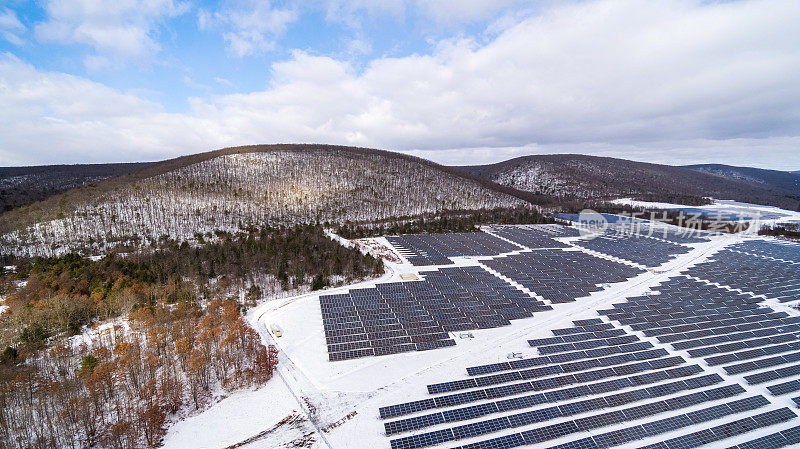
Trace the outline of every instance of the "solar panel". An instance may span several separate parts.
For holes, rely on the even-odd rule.
[[[778,395],[782,395],[797,391],[800,391],[800,380],[793,380],[791,381],[785,382],[769,386],[767,388],[771,394],[778,396]]]

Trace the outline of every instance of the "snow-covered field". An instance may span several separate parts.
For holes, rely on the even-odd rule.
[[[246,390],[237,392],[201,413],[179,422],[170,428],[165,438],[163,447],[169,449],[182,449],[225,448],[250,440],[245,447],[254,449],[258,448],[271,449],[303,441],[308,448],[324,447],[316,436],[306,437],[316,431],[307,416],[285,383],[277,377],[255,390]]]
[[[526,358],[537,355],[537,351],[526,343],[527,339],[551,336],[550,329],[571,327],[573,320],[599,317],[595,310],[606,308],[626,297],[643,294],[653,287],[691,266],[704,261],[721,249],[746,239],[762,239],[762,237],[724,234],[713,236],[709,242],[690,244],[691,251],[681,255],[659,267],[570,303],[552,305],[554,310],[534,313],[534,317],[512,321],[511,325],[498,328],[470,331],[474,338],[461,338],[461,332],[451,333],[456,346],[429,351],[329,362],[317,292],[268,302],[250,311],[248,318],[266,341],[280,348],[279,374],[260,390],[236,394],[202,413],[176,425],[168,434],[165,448],[224,448],[270,429],[286,416],[296,413],[309,419],[300,430],[282,425],[267,437],[242,447],[289,447],[301,432],[313,432],[316,446],[334,448],[389,448],[389,441],[377,413],[380,407],[428,397],[425,385],[459,379],[466,375],[465,367],[505,361],[514,353]],[[402,281],[402,275],[414,274],[421,278],[434,267],[414,267],[401,257],[401,263],[387,262],[387,273],[380,279],[322,292],[328,294],[372,286],[377,283]],[[478,265],[477,258],[462,257],[454,259],[457,266]],[[774,431],[774,427],[748,433],[746,440]],[[775,308],[797,316],[800,311],[776,303]],[[283,335],[276,337],[270,330],[273,324],[280,327]],[[388,245],[385,238],[374,239],[374,247]],[[484,439],[479,437],[458,441],[463,445]],[[698,425],[680,431],[692,432],[703,428]],[[725,442],[734,444],[746,437],[738,437]],[[763,388],[748,387],[752,391],[762,393]],[[631,443],[619,447],[623,449],[637,446]],[[677,355],[686,354],[669,349]],[[741,207],[728,204],[724,207]]]
[[[719,216],[725,217],[731,215],[757,218],[754,225],[747,232],[757,232],[762,225],[773,226],[778,223],[800,221],[800,211],[792,211],[771,206],[767,206],[738,202],[730,200],[714,200],[712,204],[701,206],[692,206],[670,203],[640,201],[629,198],[623,198],[610,201],[617,204],[623,204],[648,209],[670,209],[675,210],[680,209],[695,212],[701,212],[712,219]]]

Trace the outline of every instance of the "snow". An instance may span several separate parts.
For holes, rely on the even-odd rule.
[[[249,449],[263,448],[268,449],[275,448],[300,438],[314,430],[297,401],[283,382],[278,378],[274,378],[258,389],[239,391],[202,412],[177,423],[170,428],[164,440],[164,449],[204,449],[224,448],[246,440],[270,429],[275,429],[245,446]],[[278,425],[282,420],[290,415],[300,418],[299,422]],[[308,447],[321,447],[318,441]]]
[[[701,206],[693,206],[670,203],[638,201],[631,198],[621,198],[610,201],[616,204],[622,204],[647,209],[678,209],[701,210],[711,217],[719,215],[732,214],[758,217],[754,225],[746,232],[751,233],[755,233],[760,229],[762,225],[773,226],[778,223],[797,220],[800,220],[800,211],[793,211],[771,206],[767,206],[740,202],[729,200],[714,200],[712,204]]]

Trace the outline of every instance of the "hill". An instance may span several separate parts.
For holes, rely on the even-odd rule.
[[[147,167],[151,163],[118,163],[114,164],[89,164],[11,167],[0,167],[0,213],[41,201],[50,196],[59,194],[76,187],[89,185],[111,177],[134,172]]]
[[[747,181],[760,184],[800,195],[800,172],[788,172],[776,170],[771,170],[748,167],[739,167],[720,164],[699,164],[684,166],[687,168],[735,179]]]
[[[646,163],[613,158],[566,154],[525,156],[490,165],[458,167],[464,171],[513,188],[566,199],[586,200],[622,197],[633,197],[644,200],[688,203],[699,202],[705,197],[736,200],[797,210],[800,200],[797,190],[791,192],[783,181],[777,184],[761,183],[748,179],[735,178],[692,168]]]
[[[74,189],[58,197],[4,214],[0,223],[0,253],[31,254],[54,254],[80,248],[93,252],[118,244],[151,244],[164,237],[186,240],[219,231],[234,231],[252,226],[337,222],[365,222],[449,210],[493,208],[526,205],[529,195],[426,160],[387,151],[322,145],[262,145],[226,149],[177,158],[150,165],[137,172],[116,177],[88,187]]]

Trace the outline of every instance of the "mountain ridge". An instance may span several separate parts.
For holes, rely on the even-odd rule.
[[[154,163],[151,162],[134,162],[130,163],[80,164],[62,164],[38,166],[24,166],[0,167],[0,214],[15,208],[23,207],[80,186],[84,186],[123,174],[135,172]]]
[[[470,210],[527,206],[535,196],[426,160],[403,154],[364,148],[309,144],[305,145],[259,145],[229,148],[171,159],[85,187],[75,189],[25,208],[14,210],[0,216],[0,252],[50,254],[84,247],[100,253],[111,244],[151,244],[165,236],[184,240],[219,230],[234,231],[251,226],[276,226],[302,223],[363,222],[452,210]]]
[[[731,178],[745,180],[800,193],[800,172],[790,172],[750,167],[734,166],[723,164],[694,164],[683,166],[691,169],[724,176]]]
[[[190,239],[219,230],[234,231],[250,226],[308,223],[365,223],[451,211],[515,207],[589,207],[604,200],[622,197],[687,204],[704,204],[712,197],[797,209],[800,197],[792,186],[797,174],[715,164],[681,167],[575,154],[525,156],[487,165],[469,166],[446,166],[407,154],[367,148],[313,144],[277,144],[231,147],[150,163],[109,166],[120,173],[102,181],[89,183],[0,215],[0,252],[30,252],[34,254],[53,254],[78,247],[91,248],[96,253],[113,244],[151,244],[164,237]],[[60,166],[76,172],[79,166]],[[27,170],[53,170],[46,166]],[[86,165],[90,171],[98,167]]]
[[[766,186],[758,183],[685,167],[656,164],[606,157],[569,154],[523,156],[493,164],[468,166],[458,166],[459,169],[484,177],[498,183],[519,189],[569,199],[585,200],[595,198],[610,198],[624,196],[631,196],[646,200],[671,202],[698,201],[705,197],[734,200],[781,207],[796,210],[800,204],[800,195],[781,186]]]

